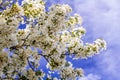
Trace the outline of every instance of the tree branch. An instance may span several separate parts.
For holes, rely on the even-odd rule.
[[[35,71],[33,67],[32,67],[28,58],[27,57],[28,64],[33,71]]]

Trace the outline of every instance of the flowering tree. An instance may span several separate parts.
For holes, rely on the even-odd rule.
[[[80,68],[74,68],[71,63],[67,60],[66,61],[66,57],[74,55],[73,59],[82,59],[86,58],[91,57],[96,54],[100,51],[106,48],[106,44],[104,40],[102,39],[98,39],[92,43],[86,43],[85,45],[81,39],[81,37],[85,34],[86,30],[82,27],[82,18],[77,13],[72,16],[69,15],[72,10],[70,6],[65,4],[59,4],[53,5],[49,7],[49,11],[45,11],[45,4],[43,0],[26,0],[22,1],[22,4],[19,4],[18,1],[14,2],[11,0],[3,1],[5,0],[0,0],[0,5],[2,9],[0,12],[0,79],[6,79],[11,80],[16,79],[27,80],[31,80],[44,79],[44,76],[48,75],[47,76],[46,80],[55,79],[55,80],[58,78],[49,77],[51,76],[46,74],[41,68],[39,71],[38,67],[40,66],[39,61],[43,56],[47,63],[46,67],[50,69],[52,71],[58,71],[60,74],[60,79],[66,80],[67,79],[75,79],[76,77],[80,77],[84,75],[83,70]],[[20,29],[19,26],[21,24],[25,24],[27,26],[23,29]],[[41,49],[42,51],[41,53],[37,50]],[[28,70],[25,66],[29,66]]]

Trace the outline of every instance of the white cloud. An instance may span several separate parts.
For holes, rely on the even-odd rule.
[[[88,26],[87,25],[88,31],[90,27],[92,32],[92,35],[91,35],[95,40],[95,38],[102,37],[106,40],[108,45],[108,49],[99,56],[98,55],[96,59],[97,61],[97,67],[99,74],[100,72],[102,76],[101,77],[107,80],[119,80],[120,78],[120,73],[119,75],[120,69],[120,57],[119,59],[120,53],[120,49],[119,51],[120,43],[120,35],[119,37],[120,31],[120,4],[119,6],[120,0],[99,0],[101,1],[93,0],[85,0],[85,2],[84,2],[75,8],[77,12],[81,13],[85,20],[88,19],[88,23],[85,24],[91,25],[93,26]],[[80,8],[77,8],[78,7]]]
[[[116,44],[120,44],[118,41],[120,41],[120,38],[118,34],[120,34],[120,22],[119,24],[120,18],[120,4],[119,6],[120,0],[86,0],[81,3],[80,1],[82,0],[78,0],[73,2],[77,5],[73,6],[76,8],[74,8],[76,12],[80,13],[83,17],[84,23],[88,25],[89,26],[84,26],[87,27],[88,31],[87,29],[88,32],[91,28],[92,29],[91,31],[93,32],[90,32],[94,34],[90,36],[92,37],[93,36],[95,38],[102,37],[107,40],[108,43]]]
[[[119,80],[120,78],[120,73],[119,75],[120,69],[119,70],[120,66],[120,57],[119,59],[120,54],[117,54],[114,50],[110,49],[112,50],[105,51],[107,52],[103,54],[98,57],[97,57],[96,61],[97,59],[97,67],[102,74],[102,75],[106,76],[107,80]]]
[[[100,76],[93,74],[88,74],[87,76],[79,78],[78,80],[101,80]]]

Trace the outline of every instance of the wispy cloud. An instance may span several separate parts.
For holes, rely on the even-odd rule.
[[[97,75],[93,74],[88,74],[87,76],[79,78],[78,80],[101,80],[101,77]]]
[[[107,52],[103,54],[98,57],[97,57],[96,61],[97,59],[97,68],[100,73],[101,71],[101,75],[108,80],[119,80],[120,78],[120,73],[119,75],[120,69],[119,70],[120,66],[120,57],[119,59],[120,54],[116,53],[115,51],[111,49],[107,51],[105,51]],[[114,50],[118,51],[117,49]]]

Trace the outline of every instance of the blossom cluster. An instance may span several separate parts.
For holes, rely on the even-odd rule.
[[[0,79],[21,79],[25,80],[27,79],[31,80],[44,79],[44,76],[47,76],[43,70],[38,70],[39,65],[40,67],[39,61],[43,56],[48,63],[46,66],[52,71],[57,70],[61,74],[60,78],[63,79],[76,79],[74,78],[83,76],[83,70],[80,68],[74,68],[70,62],[66,60],[66,57],[74,55],[76,56],[72,59],[86,58],[90,57],[96,54],[100,51],[106,49],[106,42],[102,39],[98,39],[92,43],[88,43],[84,44],[81,38],[81,37],[85,35],[86,31],[82,26],[82,19],[80,15],[78,14],[74,14],[73,16],[69,16],[70,12],[72,12],[72,8],[69,5],[65,4],[58,4],[50,6],[48,11],[45,10],[45,4],[43,0],[26,0],[22,1],[22,4],[19,4],[18,1],[17,1],[12,4],[8,4],[4,10],[0,11]],[[25,29],[20,29],[19,26],[20,24],[24,24],[26,25]],[[54,79],[56,80],[57,78],[48,77],[47,79]],[[42,53],[39,53],[38,49],[42,49]],[[27,69],[26,70],[26,66],[28,66],[31,68]],[[2,3],[2,0],[0,0],[0,3]]]

